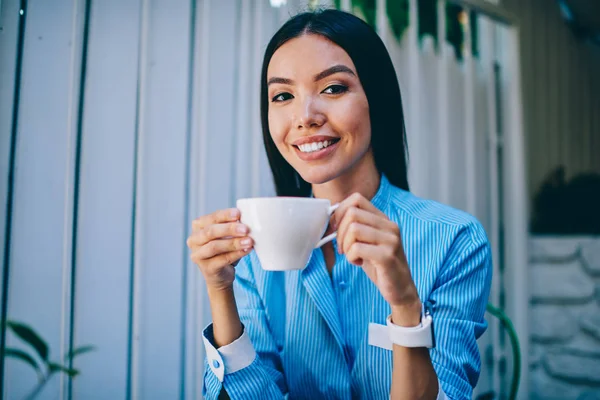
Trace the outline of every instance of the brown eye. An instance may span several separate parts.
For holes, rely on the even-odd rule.
[[[272,98],[272,102],[282,102],[290,99],[294,97],[289,93],[285,92],[283,93],[281,93]]]
[[[343,85],[331,85],[324,90],[323,93],[330,94],[340,94],[346,92],[348,89],[348,87]]]

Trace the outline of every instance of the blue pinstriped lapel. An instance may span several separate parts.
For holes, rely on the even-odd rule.
[[[318,249],[313,254],[308,265],[302,272],[302,282],[307,291],[332,332],[342,352],[343,352],[344,339],[342,333],[342,331],[330,277],[325,266],[322,250]]]

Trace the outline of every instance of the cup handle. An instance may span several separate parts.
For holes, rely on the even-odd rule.
[[[325,244],[336,238],[337,234],[337,231],[336,231],[325,237],[320,240],[315,247],[315,249],[319,248]],[[339,203],[336,204],[331,206],[330,206],[328,210],[328,215],[331,216],[334,211],[339,207]]]

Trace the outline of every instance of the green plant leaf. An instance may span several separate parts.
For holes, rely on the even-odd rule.
[[[395,0],[391,1],[387,1],[386,6],[386,12],[388,17],[389,23],[396,40],[400,41],[404,33],[409,25],[409,4],[408,0]]]
[[[7,321],[6,325],[20,338],[30,345],[35,349],[39,356],[44,362],[48,362],[48,347],[46,343],[33,329],[28,326],[24,324],[12,321]]]
[[[96,350],[96,347],[92,345],[88,345],[84,346],[81,346],[72,350],[72,351],[66,354],[65,355],[65,359],[68,360],[73,358],[81,354],[87,353]]]
[[[12,348],[6,348],[4,352],[4,357],[9,357],[17,359],[22,361],[28,364],[33,368],[34,368],[38,376],[38,379],[43,380],[43,374],[39,366],[33,357],[24,351],[18,349]]]
[[[71,369],[57,363],[48,363],[48,366],[51,373],[59,372],[63,372],[67,374],[68,376],[73,377],[77,376],[80,372],[79,371],[75,369]]]
[[[357,16],[362,19],[374,28],[376,28],[376,4],[375,0],[352,0],[352,8],[353,14]]]

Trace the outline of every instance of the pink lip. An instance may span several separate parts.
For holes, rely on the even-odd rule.
[[[305,161],[312,161],[325,158],[335,151],[338,146],[340,142],[338,141],[320,150],[308,153],[303,153],[298,147],[294,146],[294,148],[299,158]]]

